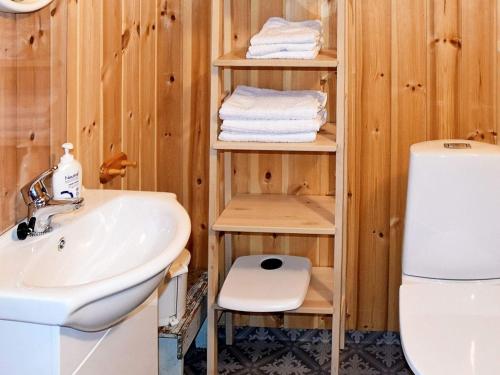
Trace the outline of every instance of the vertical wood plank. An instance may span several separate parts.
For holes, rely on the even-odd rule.
[[[141,1],[140,19],[140,28],[141,32],[140,41],[140,71],[139,75],[140,79],[140,158],[139,162],[140,178],[140,186],[141,190],[155,191],[157,177],[156,140],[157,130],[156,126],[157,122],[157,93],[156,76],[157,70],[156,66],[157,62],[157,7],[155,1]]]
[[[182,64],[180,51],[182,47],[181,38],[182,29],[180,19],[180,0],[167,1],[161,0],[157,23],[158,31],[158,54],[157,77],[158,81],[157,138],[158,190],[176,193],[181,200],[182,196],[183,179],[182,166],[182,157],[183,153],[182,142],[183,137],[182,114],[177,110],[171,111],[172,108],[182,108]]]
[[[181,7],[180,11],[181,17],[181,27],[182,45],[180,58],[182,62],[181,68],[182,76],[182,86],[181,99],[182,105],[181,109],[182,113],[182,136],[181,140],[182,144],[182,175],[181,179],[182,187],[182,195],[180,199],[183,205],[188,212],[192,212],[191,201],[191,182],[190,178],[192,171],[192,156],[193,150],[191,142],[192,137],[191,116],[191,99],[192,93],[191,91],[193,82],[192,77],[192,67],[193,63],[192,59],[193,29],[192,0],[186,0],[181,2]]]
[[[140,87],[143,82],[137,79],[140,75],[140,40],[141,26],[140,21],[141,13],[140,2],[136,1],[127,1],[123,3],[122,12],[122,112],[122,125],[123,147],[125,153],[127,153],[129,160],[135,161],[140,165],[141,156],[140,153],[141,118],[140,105]],[[128,168],[123,187],[129,190],[139,190],[140,186],[140,181],[139,168]]]
[[[459,56],[461,45],[461,37],[459,33],[459,26],[460,22],[459,11],[460,0],[428,0],[430,18],[428,24],[428,41],[430,48],[428,56],[429,92],[428,99],[429,103],[428,120],[430,139],[457,138],[458,134],[459,111],[457,109],[459,93],[459,79],[458,72]]]
[[[192,59],[191,116],[192,137],[190,149],[193,150],[191,161],[192,163],[190,180],[191,198],[192,242],[192,264],[194,268],[207,268],[206,250],[208,245],[208,193],[208,161],[206,156],[209,151],[209,127],[210,113],[209,108],[210,68],[210,35],[211,19],[205,15],[210,14],[210,2],[202,0],[192,0],[192,7]]]
[[[17,138],[16,134],[17,124],[17,115],[16,111],[17,105],[17,45],[16,20],[14,14],[0,13],[0,124],[0,162],[2,167],[0,169],[0,233],[7,229],[15,223],[15,198],[17,194],[17,161],[16,148]]]
[[[419,0],[392,0],[392,97],[391,146],[391,176],[390,199],[390,239],[388,281],[388,330],[399,330],[399,287],[401,283],[401,255],[408,172],[409,150],[411,144],[426,140],[426,114],[427,106],[426,95],[427,71],[426,4]]]
[[[48,7],[38,12],[29,14],[16,15],[17,39],[17,162],[18,190],[31,179],[49,167],[50,155],[50,11]],[[17,196],[17,220],[26,217],[26,207],[20,196]]]
[[[102,159],[102,140],[101,133],[102,129],[101,116],[101,49],[102,37],[101,33],[102,15],[102,5],[101,0],[90,0],[88,1],[78,1],[79,12],[78,33],[78,47],[80,51],[78,57],[78,122],[78,136],[77,155],[82,165],[84,187],[93,188],[99,187],[99,170]]]
[[[385,0],[364,2],[362,8],[361,21],[368,32],[363,32],[361,37],[362,49],[359,69],[361,76],[361,105],[359,109],[361,125],[361,139],[360,208],[362,213],[359,228],[359,295],[358,326],[368,329],[387,325],[387,284],[389,237],[389,202],[386,198],[390,191],[390,135],[391,105],[390,101],[391,87],[390,76],[391,70],[391,1]]]
[[[67,107],[66,103],[67,85],[67,73],[66,69],[67,63],[67,38],[68,34],[67,23],[68,16],[67,9],[67,2],[64,0],[57,0],[50,4],[50,100],[50,161],[51,165],[56,165],[59,161],[62,151],[61,147],[62,143],[66,142],[67,132]]]
[[[68,18],[67,25],[68,34],[67,39],[68,44],[67,49],[67,64],[66,68],[67,80],[67,140],[77,146],[75,153],[76,158],[80,161],[80,155],[78,147],[79,131],[79,111],[80,104],[79,81],[79,71],[80,41],[79,36],[80,8],[77,0],[68,0],[67,5]]]
[[[494,30],[495,21],[496,1],[490,0],[479,0],[475,1],[460,1],[461,50],[460,54],[459,77],[464,77],[460,81],[459,99],[456,110],[459,114],[459,120],[457,133],[460,137],[493,143],[495,142],[494,108],[495,100],[494,94],[496,61],[497,51],[496,36]]]
[[[126,39],[122,34],[122,7],[123,1],[119,0],[104,0],[102,4],[103,8],[103,24],[102,47],[103,53],[101,86],[102,94],[102,115],[103,137],[102,141],[103,151],[103,160],[107,159],[116,153],[122,151],[122,97],[123,93],[122,88],[122,39],[124,44]],[[120,189],[122,186],[122,178],[115,178],[103,187],[107,189]]]

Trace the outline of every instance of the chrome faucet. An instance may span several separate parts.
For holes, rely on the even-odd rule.
[[[24,186],[21,190],[21,194],[28,209],[27,223],[25,222],[20,223],[17,229],[17,234],[19,239],[23,240],[29,235],[40,235],[51,231],[51,220],[54,215],[71,212],[81,207],[84,198],[64,199],[55,199],[49,194],[45,185],[45,180],[53,175],[54,171],[58,169],[56,166],[42,173]]]

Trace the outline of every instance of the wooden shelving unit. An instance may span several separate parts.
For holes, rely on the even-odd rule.
[[[225,315],[227,342],[232,340],[232,315],[237,312],[226,310],[217,305],[218,293],[233,261],[233,234],[246,235],[273,234],[316,237],[321,244],[331,246],[327,260],[323,259],[316,265],[313,260],[312,275],[307,295],[301,307],[285,314],[309,314],[330,315],[332,319],[332,374],[338,375],[339,353],[344,344],[345,256],[345,226],[346,206],[345,183],[346,127],[345,36],[346,1],[318,0],[318,16],[331,33],[330,22],[337,27],[336,40],[327,42],[327,46],[333,45],[335,49],[323,49],[315,60],[245,59],[246,49],[234,48],[236,36],[233,31],[233,0],[212,0],[212,67],[211,74],[210,177],[209,240],[208,333],[207,373],[217,375],[217,326],[222,315]],[[220,124],[218,111],[223,100],[235,87],[242,72],[249,72],[250,82],[259,87],[258,73],[263,71],[267,78],[281,74],[283,78],[283,86],[298,89],[322,86],[336,75],[336,85],[332,84],[334,93],[328,100],[335,100],[334,118],[330,118],[331,123],[323,127],[314,143],[281,143],[227,142],[219,141]],[[301,186],[292,189],[284,188],[278,194],[274,191],[241,191],[233,181],[236,171],[233,164],[239,152],[253,160],[263,160],[267,157],[281,158],[286,170],[284,178],[288,177],[288,167],[292,168],[303,157],[319,161],[308,165],[314,166],[321,188],[316,188],[314,193],[297,193]],[[282,1],[284,17],[293,6],[293,0]],[[312,85],[306,81],[306,77],[317,77],[318,81]],[[255,172],[249,167],[243,170],[255,177]],[[256,23],[252,23],[251,29],[256,31]],[[333,236],[333,241],[322,238],[329,236]],[[296,73],[299,81],[293,82]],[[259,12],[252,11],[252,18]]]

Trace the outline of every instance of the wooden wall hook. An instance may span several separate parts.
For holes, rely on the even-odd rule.
[[[108,159],[104,161],[100,168],[100,180],[101,184],[105,184],[109,182],[117,176],[124,177],[126,173],[126,167],[137,167],[137,162],[133,161],[129,161],[127,155],[123,151],[112,156]]]

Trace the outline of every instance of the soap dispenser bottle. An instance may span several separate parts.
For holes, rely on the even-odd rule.
[[[53,191],[55,199],[62,199],[79,198],[81,191],[82,170],[81,165],[73,156],[70,151],[74,148],[72,143],[66,143],[61,146],[64,150],[64,154],[60,159],[60,163],[58,164],[58,168],[53,175]]]

